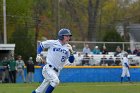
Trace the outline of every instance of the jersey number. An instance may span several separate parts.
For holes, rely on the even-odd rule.
[[[64,56],[62,56],[61,61],[61,62],[65,62],[66,61],[66,57]]]

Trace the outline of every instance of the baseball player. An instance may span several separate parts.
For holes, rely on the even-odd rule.
[[[47,56],[46,59],[47,64],[43,67],[42,73],[44,77],[44,79],[42,83],[37,89],[32,92],[33,93],[52,93],[52,92],[59,83],[60,81],[58,77],[61,69],[62,69],[64,65],[67,60],[71,63],[73,63],[75,58],[74,57],[72,53],[72,48],[68,43],[72,35],[69,29],[66,29],[65,28],[61,29],[58,33],[58,40],[49,40],[41,42],[39,48],[38,46],[36,61],[40,61],[42,60],[40,56],[41,51],[45,48],[49,49],[48,50]]]
[[[128,57],[127,59],[128,54],[126,53],[125,52],[122,62],[122,72],[121,79],[121,83],[123,82],[123,78],[126,76],[127,76],[129,83],[130,81],[130,74],[129,70],[130,66],[129,68]]]

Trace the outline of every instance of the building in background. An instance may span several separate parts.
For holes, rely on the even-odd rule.
[[[0,44],[0,61],[5,57],[10,57],[8,56],[14,55],[15,45],[16,44]]]

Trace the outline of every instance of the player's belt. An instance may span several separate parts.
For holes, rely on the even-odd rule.
[[[51,65],[50,64],[48,65],[51,69],[52,67],[54,71],[55,70],[57,73],[58,71],[58,69],[57,69]]]

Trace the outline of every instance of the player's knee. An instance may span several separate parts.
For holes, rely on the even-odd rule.
[[[58,79],[56,79],[54,80],[50,83],[53,87],[56,87],[60,82],[60,80]]]

